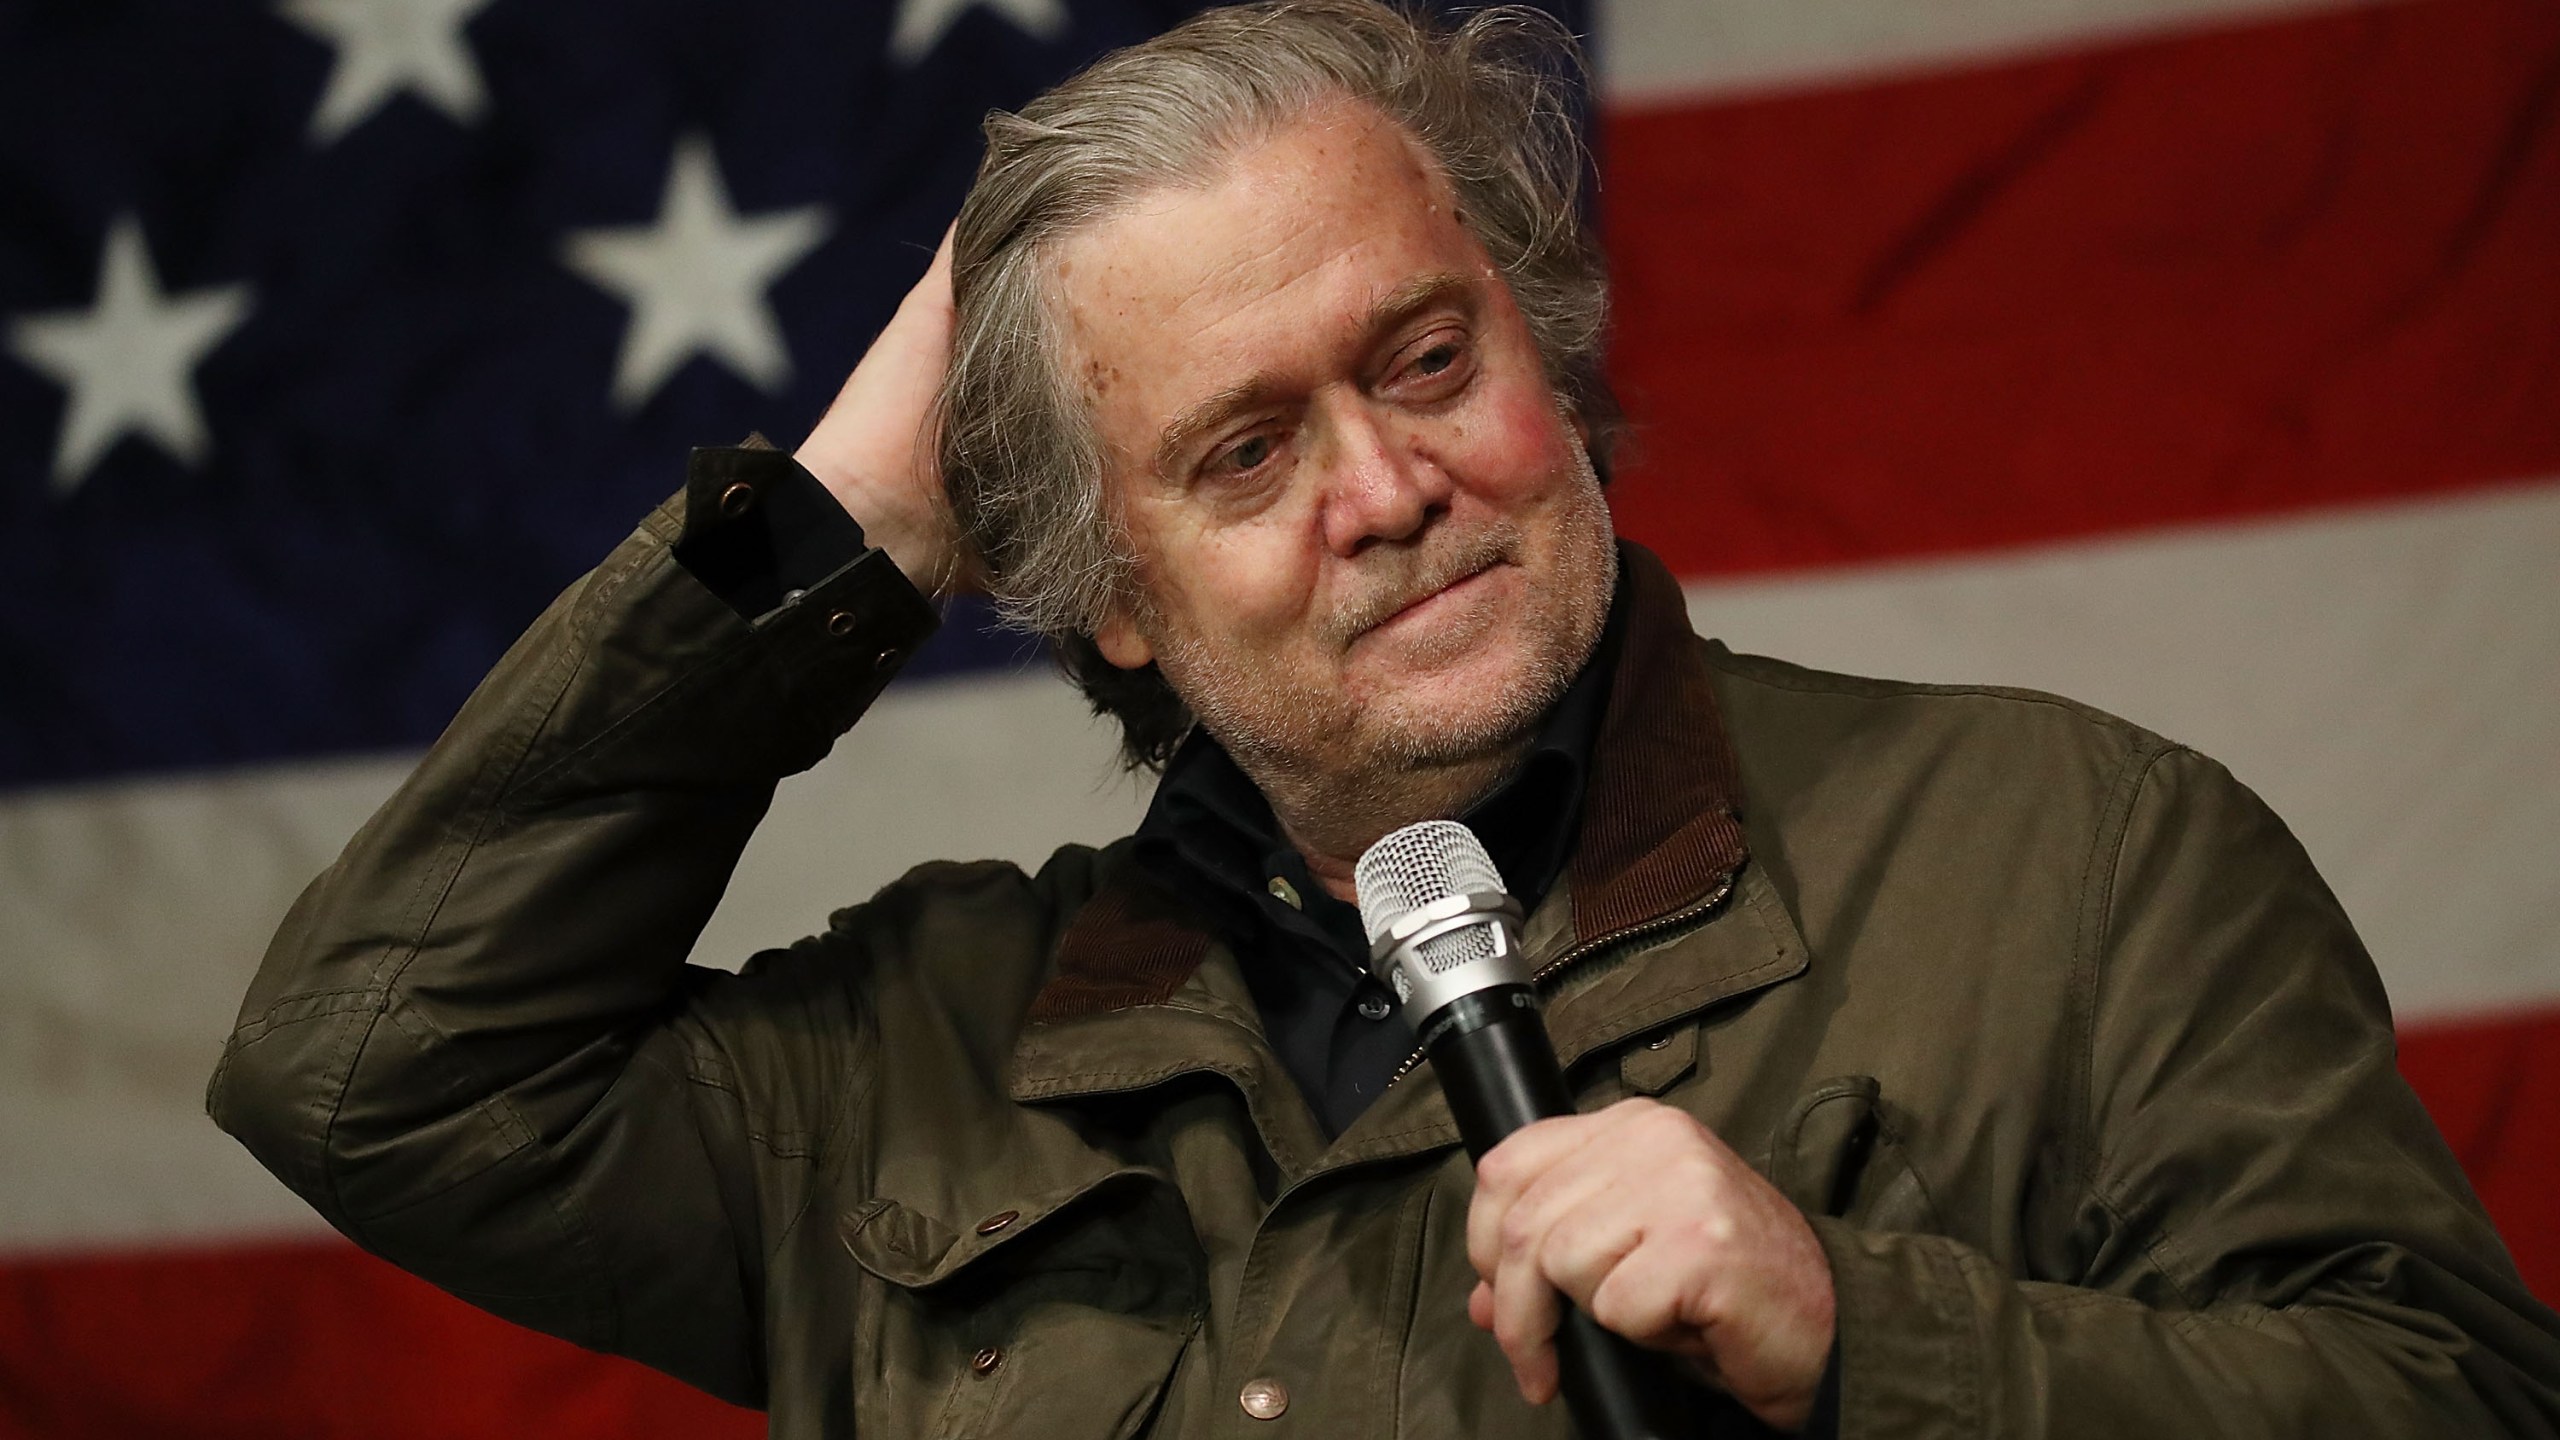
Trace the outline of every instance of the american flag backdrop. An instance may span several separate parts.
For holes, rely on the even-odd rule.
[[[201,1089],[267,933],[523,624],[678,483],[687,446],[804,432],[925,259],[975,166],[978,117],[1195,8],[1155,0],[0,0],[0,1436],[753,1434],[758,1421],[642,1371],[488,1320],[338,1242],[201,1116]],[[1557,0],[1599,56],[1593,135],[1620,313],[1614,371],[1638,427],[1613,497],[1620,525],[1687,576],[1699,628],[1745,648],[1863,674],[2046,687],[2107,708],[2222,758],[2291,822],[2359,925],[2394,997],[2405,1071],[2431,1106],[2539,1293],[2560,1299],[2560,214],[2560,2],[2521,0]],[[713,964],[795,937],[919,859],[1039,854],[1132,825],[1146,795],[1110,768],[1111,736],[1023,648],[964,611],[825,765],[786,787],[699,953]],[[828,818],[853,803],[911,817],[896,837],[841,835]]]

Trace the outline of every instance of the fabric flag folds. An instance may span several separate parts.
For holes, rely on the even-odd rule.
[[[0,801],[0,1435],[753,1435],[758,1420],[643,1371],[493,1322],[337,1241],[201,1116],[201,1088],[268,932],[524,622],[676,484],[687,446],[804,431],[914,276],[975,166],[978,117],[1196,9],[1191,0],[898,0],[686,6],[670,0],[0,0]],[[1553,7],[1596,40],[1600,213],[1618,291],[1614,370],[1635,426],[1612,496],[1620,525],[1684,575],[1699,628],[1744,648],[1858,673],[2049,688],[2101,706],[2219,757],[2291,822],[2363,931],[2394,999],[2402,1058],[2540,1294],[2560,1299],[2560,884],[2560,289],[2560,9],[2538,0],[1601,0]],[[965,612],[821,768],[784,788],[699,953],[720,964],[801,934],[919,859],[1041,853],[1125,831],[1146,797],[1110,767],[1111,739],[1023,647]],[[830,828],[854,804],[913,817],[892,843]]]

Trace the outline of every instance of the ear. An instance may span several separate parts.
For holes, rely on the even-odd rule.
[[[1093,640],[1102,657],[1116,667],[1127,670],[1138,670],[1154,659],[1153,649],[1125,608],[1115,608],[1113,612],[1094,633]]]

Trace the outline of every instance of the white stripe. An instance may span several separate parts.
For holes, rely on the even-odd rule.
[[[1594,40],[1603,93],[1613,103],[1641,105],[1855,80],[1893,72],[1991,62],[2151,35],[2343,8],[2382,0],[1597,0]]]
[[[202,1090],[265,942],[293,898],[408,771],[409,758],[99,786],[12,798],[0,808],[0,868],[9,898],[0,915],[0,1250],[79,1247],[313,1232],[320,1222],[202,1115]],[[1107,840],[1134,826],[1145,797],[1111,766],[1112,739],[1060,683],[1034,674],[914,685],[894,691],[815,771],[784,785],[700,945],[698,959],[732,966],[753,951],[823,929],[829,909],[862,898],[921,858],[1003,857],[1034,864],[1062,842]]]
[[[1941,564],[1691,589],[1700,628],[1746,647],[1853,672],[2041,686],[2112,709],[2223,758],[2292,823],[2363,929],[2405,1019],[2560,997],[2560,807],[2560,486],[2459,500]],[[96,1246],[307,1232],[317,1223],[200,1115],[201,1088],[266,937],[293,896],[406,770],[388,759],[20,796],[0,808],[0,1096],[0,1248]],[[901,686],[814,772],[785,786],[702,944],[701,957],[726,961],[821,928],[826,913],[927,857],[999,856],[1034,863],[1057,843],[1122,834],[1143,810],[1141,789],[1112,775],[1109,737],[1061,685],[1038,675]]]
[[[2132,720],[2220,759],[2291,825],[2361,931],[2404,1021],[2560,998],[2560,669],[2560,485],[1876,572],[1690,588],[1692,619],[1733,646],[1824,668],[1923,681],[2019,685],[2065,694]]]

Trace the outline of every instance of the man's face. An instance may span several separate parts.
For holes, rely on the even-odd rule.
[[[1614,572],[1607,511],[1577,432],[1559,406],[1507,287],[1459,218],[1449,190],[1416,147],[1371,109],[1344,102],[1243,151],[1209,187],[1159,192],[1063,245],[1056,278],[1069,338],[1106,455],[1108,497],[1138,556],[1142,602],[1097,633],[1105,657],[1126,668],[1155,661],[1175,689],[1240,761],[1351,781],[1383,771],[1461,764],[1516,743],[1560,694],[1597,639]]]

